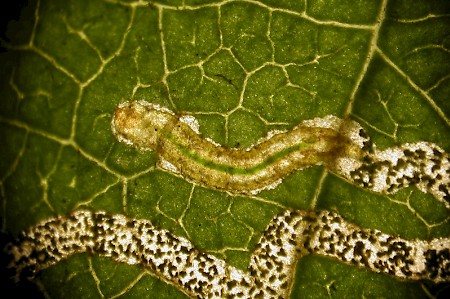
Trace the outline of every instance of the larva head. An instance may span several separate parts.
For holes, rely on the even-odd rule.
[[[169,110],[143,101],[134,101],[132,102],[127,102],[120,105],[116,108],[112,122],[112,129],[115,135],[118,140],[145,150],[156,149],[161,130],[165,127],[167,123],[174,119],[175,115]]]

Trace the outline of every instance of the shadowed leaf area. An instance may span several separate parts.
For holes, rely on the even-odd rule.
[[[272,217],[287,208],[336,211],[351,223],[408,238],[428,239],[450,235],[450,212],[430,195],[411,187],[389,196],[379,195],[354,186],[318,165],[291,174],[276,188],[251,197],[231,195],[195,185],[156,167],[157,155],[153,152],[143,152],[118,142],[111,132],[111,119],[116,105],[130,99],[142,99],[197,118],[203,135],[227,147],[249,147],[272,130],[290,129],[301,121],[331,114],[360,122],[379,149],[411,142],[429,141],[450,152],[450,1],[368,1],[313,1],[281,0],[242,1],[172,0],[164,1],[98,0],[56,1],[29,0],[3,16],[0,61],[1,97],[0,104],[0,181],[2,242],[41,220],[82,208],[124,214],[133,218],[145,218],[177,235],[189,238],[197,248],[216,255],[235,267],[245,270],[254,247]],[[160,280],[141,267],[117,263],[109,259],[80,253],[39,273],[34,281],[11,289],[15,292],[50,298],[187,298],[182,291]],[[298,262],[290,298],[443,298],[450,292],[448,285],[402,281],[319,256],[307,256]]]

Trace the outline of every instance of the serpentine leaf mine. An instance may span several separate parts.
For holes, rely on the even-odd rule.
[[[272,133],[252,147],[246,149],[226,148],[210,141],[199,134],[197,122],[193,116],[178,115],[168,109],[143,101],[124,102],[116,109],[112,122],[112,130],[117,139],[142,150],[154,150],[159,158],[158,165],[165,170],[178,174],[189,180],[210,188],[244,194],[256,194],[262,190],[274,188],[289,174],[297,170],[314,165],[321,165],[352,183],[375,192],[387,194],[396,192],[402,188],[414,185],[422,191],[430,193],[450,209],[450,163],[448,155],[437,145],[427,142],[407,144],[381,151],[377,150],[363,129],[357,122],[332,116],[304,121],[289,131]]]
[[[186,239],[154,226],[147,220],[132,219],[125,216],[82,210],[75,211],[68,215],[48,219],[30,228],[5,247],[4,251],[10,257],[8,266],[15,280],[31,279],[39,272],[75,254],[84,252],[111,258],[116,261],[146,268],[192,297],[207,298],[287,298],[291,289],[296,261],[307,254],[323,255],[353,265],[407,280],[430,280],[436,283],[450,281],[450,237],[428,240],[408,240],[349,223],[336,213],[328,211],[305,211],[288,209],[271,221],[254,249],[247,271],[236,269],[217,257],[199,251]],[[428,142],[420,142],[378,151],[360,125],[354,121],[331,116],[304,121],[289,131],[272,133],[252,147],[246,149],[226,148],[200,136],[196,119],[190,115],[178,115],[168,109],[142,101],[133,101],[118,105],[112,121],[112,130],[118,140],[142,150],[154,150],[157,154],[159,167],[207,187],[242,194],[253,194],[265,189],[274,188],[285,177],[294,171],[314,165],[321,165],[352,183],[375,192],[392,193],[411,185],[431,194],[449,208],[450,164],[448,154],[436,145]]]
[[[222,260],[195,249],[191,243],[184,238],[175,236],[165,230],[156,228],[147,220],[130,219],[122,215],[109,215],[105,213],[80,210],[67,216],[48,219],[36,225],[25,232],[14,242],[7,245],[6,250],[11,257],[10,268],[14,271],[16,280],[33,277],[36,272],[51,266],[72,255],[83,252],[109,257],[116,261],[133,265],[139,265],[152,271],[160,278],[176,286],[192,297],[199,298],[287,298],[292,284],[294,269],[297,259],[308,254],[319,254],[380,273],[388,274],[403,279],[419,280],[424,279],[440,282],[450,281],[450,238],[439,238],[428,241],[418,240],[408,240],[388,235],[376,230],[364,229],[347,222],[334,212],[325,211],[311,212],[287,210],[273,219],[266,229],[253,252],[248,270],[243,271],[228,265]]]

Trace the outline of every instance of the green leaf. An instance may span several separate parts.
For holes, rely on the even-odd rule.
[[[18,19],[10,21],[2,42],[3,51],[0,55],[2,96],[0,114],[0,182],[2,231],[13,235],[45,218],[83,208],[126,214],[135,218],[146,218],[178,235],[188,237],[198,248],[217,255],[238,268],[246,269],[253,248],[270,219],[285,208],[335,210],[348,220],[359,225],[410,238],[426,239],[450,235],[449,211],[432,197],[411,187],[391,196],[383,196],[355,187],[321,167],[314,167],[291,174],[277,189],[263,192],[256,197],[234,196],[197,186],[155,168],[156,154],[139,151],[117,142],[111,132],[110,121],[115,107],[126,99],[141,99],[197,116],[202,134],[226,146],[248,147],[271,130],[290,128],[302,120],[330,114],[354,119],[362,124],[379,148],[424,140],[433,142],[450,152],[450,25],[450,1],[438,1],[305,1],[287,0],[243,1],[171,0],[158,2],[105,0],[52,1],[30,0]],[[137,298],[182,298],[185,294],[140,268],[116,263],[108,259],[81,254],[41,272],[35,282],[41,292],[50,297],[77,298],[122,297]],[[365,297],[420,298],[441,292],[445,287],[416,282],[405,282],[318,256],[308,256],[298,262],[291,298]]]

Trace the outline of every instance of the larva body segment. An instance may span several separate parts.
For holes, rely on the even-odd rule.
[[[137,101],[133,102],[125,102],[118,106],[115,111],[112,123],[112,130],[118,140],[125,143],[137,147],[142,150],[157,150],[162,130],[164,130],[167,125],[177,121],[177,117],[170,110],[142,101]]]

